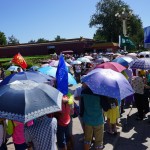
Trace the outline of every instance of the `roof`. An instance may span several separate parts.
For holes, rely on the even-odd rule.
[[[92,48],[106,48],[119,47],[118,43],[109,42],[107,43],[96,43],[92,45]]]

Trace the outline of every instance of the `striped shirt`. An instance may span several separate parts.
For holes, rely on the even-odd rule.
[[[55,139],[57,128],[57,122],[56,118],[49,118],[46,116],[39,118],[35,120],[33,125],[28,127],[26,125],[25,128],[25,135],[26,143],[33,141],[32,142],[34,147],[33,150],[56,150],[56,143]]]

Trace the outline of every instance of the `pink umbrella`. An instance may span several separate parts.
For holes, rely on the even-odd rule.
[[[118,72],[121,72],[126,69],[126,68],[118,63],[114,62],[105,62],[105,63],[97,65],[95,68],[102,68],[107,69],[111,69]]]

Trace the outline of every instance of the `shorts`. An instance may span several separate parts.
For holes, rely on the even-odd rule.
[[[84,132],[85,136],[85,142],[83,143],[87,144],[91,144],[92,138],[93,140],[93,134],[95,138],[95,148],[101,147],[103,144],[104,130],[104,125],[102,124],[103,125],[94,126],[86,125],[85,123],[85,129],[84,127],[85,131],[85,134]]]
[[[58,125],[57,128],[57,143],[59,148],[64,148],[69,141],[70,134],[69,131],[69,124],[66,126],[62,126]]]
[[[20,144],[15,144],[14,142],[15,150],[26,150],[28,148],[26,143]]]

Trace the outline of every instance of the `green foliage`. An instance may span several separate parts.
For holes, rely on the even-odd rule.
[[[40,66],[42,60],[46,60],[51,58],[51,56],[49,55],[42,55],[38,56],[32,56],[24,57],[25,60],[28,66],[27,69],[34,65],[39,66]],[[5,71],[8,67],[9,69],[10,64],[11,66],[10,60],[11,62],[12,58],[1,58],[0,60],[0,64],[4,67]]]
[[[2,32],[0,32],[0,45],[2,45],[2,46],[7,44],[7,40],[5,34]]]
[[[36,43],[44,43],[49,42],[49,41],[43,38],[39,38]]]
[[[8,45],[14,45],[19,44],[19,40],[12,35],[11,37],[8,37]]]
[[[65,38],[61,38],[58,34],[57,37],[56,36],[55,41],[61,41],[65,40]]]
[[[92,27],[97,27],[97,30],[94,36],[95,39],[104,40],[105,40],[108,42],[118,42],[118,37],[123,34],[122,18],[120,16],[120,19],[114,15],[118,14],[117,13],[121,14],[124,7],[128,15],[132,11],[130,7],[127,4],[120,0],[102,0],[96,4],[96,11],[92,16],[90,20],[89,26]],[[137,45],[141,44],[143,37],[143,29],[141,19],[136,15],[132,14],[132,16],[128,17],[127,18],[127,34],[135,43]]]

